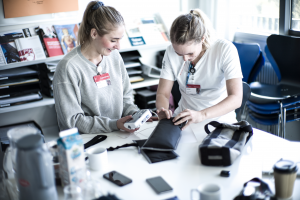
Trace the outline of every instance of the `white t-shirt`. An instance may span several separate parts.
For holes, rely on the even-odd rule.
[[[173,81],[177,80],[178,81],[181,94],[181,99],[178,107],[175,111],[173,116],[177,115],[185,109],[189,109],[199,111],[216,105],[227,97],[226,80],[237,78],[243,78],[238,53],[234,45],[229,41],[221,39],[218,39],[208,48],[202,57],[195,66],[196,71],[194,75],[194,80],[193,82],[190,73],[189,84],[200,85],[200,94],[186,94],[186,81],[190,62],[183,60],[182,56],[178,56],[174,50],[172,44],[168,47],[164,56],[162,67],[161,78]],[[227,122],[236,122],[236,115],[234,111],[231,112],[218,118],[210,119]]]

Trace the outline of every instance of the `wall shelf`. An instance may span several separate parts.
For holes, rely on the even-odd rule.
[[[54,100],[54,98],[43,96],[43,100],[35,101],[18,105],[11,106],[7,107],[0,108],[0,114],[22,110],[27,109],[39,107],[43,106],[52,105],[55,103]],[[132,88],[135,89],[149,86],[158,85],[159,79],[157,78],[144,77],[144,81],[136,82],[137,83],[132,83]]]
[[[49,62],[61,60],[64,56],[65,55],[60,55],[62,56],[49,57],[45,59],[35,60],[36,61],[19,62],[2,65],[0,65],[0,71],[3,70],[15,68],[32,65]],[[145,45],[137,46],[121,49],[120,48],[119,52],[124,52],[129,51],[146,49],[157,48],[166,48],[172,43],[168,42],[165,42],[165,43],[149,45]]]
[[[44,59],[36,60],[32,61],[11,63],[9,64],[4,65],[0,65],[0,70],[3,70],[15,68],[26,66],[38,64],[43,63],[55,61],[60,60],[65,56],[63,55],[59,56],[51,57]]]
[[[131,83],[133,89],[136,89],[149,86],[158,85],[159,81],[159,78],[156,78],[144,77],[144,80],[139,82]]]
[[[42,100],[30,102],[18,105],[11,106],[7,107],[0,108],[0,114],[11,112],[27,109],[29,109],[43,106],[52,105],[55,103],[54,100],[54,98],[51,98],[43,96],[43,98]]]

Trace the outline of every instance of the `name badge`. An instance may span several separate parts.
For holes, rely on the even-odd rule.
[[[94,76],[93,78],[98,88],[102,88],[107,86],[112,84],[111,83],[110,77],[108,73],[103,73],[105,74]]]
[[[186,89],[186,94],[192,94],[192,95],[196,94],[200,94],[200,92],[201,86],[199,85],[187,84]]]

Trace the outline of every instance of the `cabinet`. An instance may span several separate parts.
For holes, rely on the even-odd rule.
[[[34,121],[41,127],[47,141],[57,138],[59,130],[58,128],[55,107],[55,102],[53,98],[50,98],[44,95],[43,100],[28,103],[24,104],[7,107],[0,108],[0,127],[3,126],[25,122]],[[120,49],[120,52],[124,52],[128,51],[137,50],[141,53],[141,62],[148,65],[155,65],[155,56],[158,51],[166,49],[170,42],[165,42],[165,43],[153,45],[147,45],[132,47],[124,49]],[[5,65],[0,65],[0,74],[2,70],[3,70],[26,66],[31,65],[53,61],[61,60],[64,56],[57,56],[39,60],[24,62],[13,63]],[[144,81],[132,83],[132,88],[135,89],[146,87],[158,84],[159,80],[158,78],[145,77]]]

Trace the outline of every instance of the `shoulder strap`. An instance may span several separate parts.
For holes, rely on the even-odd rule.
[[[208,128],[208,125],[211,125],[215,127],[220,127],[222,124],[216,121],[213,121],[209,122],[209,123],[204,126],[206,127],[204,127],[207,134],[211,133],[210,132]]]
[[[222,127],[222,123],[220,123],[216,121],[213,121],[209,122],[209,123],[204,126],[206,127],[204,127],[207,134],[211,133],[210,132],[208,128],[208,125],[211,125],[217,128],[218,127]],[[239,130],[242,130],[243,131],[252,133],[252,127],[249,123],[248,125],[244,125],[240,126]],[[240,124],[236,124],[234,125],[238,125]],[[229,128],[231,127],[226,127]]]
[[[86,143],[84,145],[84,149],[85,149],[98,143],[103,141],[108,137],[105,135],[98,135],[96,136],[92,139]]]
[[[129,143],[119,146],[115,147],[111,147],[107,148],[107,151],[113,151],[117,149],[128,147],[133,146],[137,147],[139,145],[136,143]]]

